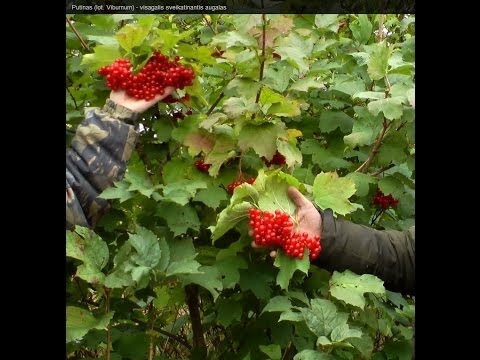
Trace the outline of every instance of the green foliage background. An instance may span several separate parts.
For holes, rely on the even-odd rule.
[[[289,183],[297,186],[321,208],[332,208],[337,216],[378,228],[404,230],[415,224],[415,215],[415,34],[415,15],[74,15],[66,25],[66,141],[68,145],[86,107],[103,106],[109,92],[96,70],[122,56],[131,59],[138,70],[156,48],[171,56],[180,55],[182,63],[195,69],[195,84],[177,95],[190,94],[190,102],[171,104],[161,103],[141,119],[140,139],[124,180],[102,193],[114,206],[93,232],[83,228],[67,233],[67,358],[72,359],[295,359],[411,359],[415,300],[386,290],[381,280],[371,275],[357,275],[349,271],[330,274],[305,260],[291,260],[280,252],[274,263],[265,252],[252,250],[248,233],[247,210],[256,204],[263,209],[281,207],[293,214],[294,207],[284,193]],[[399,199],[398,208],[381,211],[371,203],[376,188]],[[271,158],[277,150],[286,156],[286,166],[268,168],[260,158]],[[232,196],[225,188],[241,176],[257,178],[254,185],[241,185]],[[193,165],[198,158],[212,164],[208,174],[199,172]],[[193,112],[178,121],[174,112]]]

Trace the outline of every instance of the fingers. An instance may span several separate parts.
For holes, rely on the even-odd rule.
[[[291,185],[288,189],[288,194],[291,199],[296,205],[298,207],[304,207],[310,205],[310,202],[299,190],[292,186]]]

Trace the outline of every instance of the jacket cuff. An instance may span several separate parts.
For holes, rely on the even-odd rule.
[[[105,104],[102,110],[110,115],[115,118],[132,124],[140,117],[140,113],[134,111],[114,102],[113,100],[107,99]]]
[[[333,215],[333,211],[330,209],[326,209],[325,211],[321,212],[322,220],[321,237],[320,235],[322,247],[323,249],[324,245],[328,246],[335,237],[336,229],[335,220]]]

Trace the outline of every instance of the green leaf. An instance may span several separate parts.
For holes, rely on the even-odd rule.
[[[96,234],[91,230],[77,226],[75,233],[71,232],[67,233],[66,250],[66,255],[83,261],[82,265],[77,268],[77,276],[91,283],[103,283],[104,279],[104,275],[101,271],[106,265],[108,263],[109,255],[109,250],[107,244]]]
[[[401,118],[403,113],[403,109],[402,104],[404,101],[404,97],[393,97],[389,98],[373,101],[368,104],[368,110],[375,116],[382,112],[387,119],[392,120]]]
[[[234,25],[240,33],[246,33],[253,28],[254,28],[262,24],[262,16],[259,14],[236,14],[233,18],[232,16],[232,21]]]
[[[162,120],[158,121],[155,121],[152,127],[156,134],[157,135],[156,140],[160,143],[168,142],[171,138],[171,133],[174,128],[171,122],[167,121],[163,121]]]
[[[264,78],[263,83],[272,89],[278,92],[284,92],[288,87],[291,78],[295,70],[295,68],[285,61],[282,61],[266,68],[264,72]]]
[[[329,88],[332,90],[336,90],[352,96],[357,93],[365,91],[365,83],[362,79],[355,78],[350,75],[346,75],[340,74],[335,79],[333,85]]]
[[[288,297],[286,296],[276,296],[272,298],[271,298],[267,305],[266,305],[262,311],[262,313],[267,312],[284,312],[290,310],[291,306],[292,306],[290,301]]]
[[[369,145],[373,144],[381,130],[383,121],[382,117],[377,115],[375,118],[365,107],[358,106],[354,108],[356,113],[358,114],[358,117],[354,119],[353,124],[353,128],[351,134],[344,136],[344,142],[353,149],[358,146]]]
[[[323,111],[320,116],[319,127],[323,133],[324,132],[329,133],[338,128],[344,133],[348,133],[351,132],[353,124],[353,119],[345,113],[341,111]]]
[[[305,191],[305,187],[294,177],[277,170],[278,171],[271,172],[266,176],[264,172],[260,172],[253,186],[259,192],[260,196],[258,202],[259,207],[263,211],[269,211],[273,212],[278,209],[293,216],[297,207],[289,197],[287,192],[289,186],[293,186],[297,188],[301,191]]]
[[[231,149],[235,149],[236,143],[231,135],[220,134],[216,136],[215,145],[210,153],[208,153],[204,160],[204,162],[212,165],[209,170],[209,174],[214,177],[218,175],[220,168],[223,164],[225,162],[236,155],[236,151]]]
[[[180,43],[177,47],[177,52],[178,56],[184,57],[186,58],[195,60],[200,63],[209,65],[216,64],[216,60],[211,54],[212,52],[210,48],[206,46],[193,46],[189,44],[184,43]]]
[[[370,358],[371,355],[373,351],[374,347],[373,341],[371,337],[367,335],[363,335],[362,337],[358,338],[352,338],[347,341],[352,344],[365,358]]]
[[[240,269],[247,269],[248,265],[246,261],[242,257],[236,256],[233,256],[220,259],[219,260],[218,256],[215,264],[222,278],[223,288],[225,289],[230,288],[234,288],[238,283],[240,279]]]
[[[87,54],[83,55],[82,61],[82,65],[86,65],[90,70],[90,71],[94,71],[98,69],[103,66],[109,65],[117,59],[121,57],[121,55],[119,51],[118,46],[108,45],[98,45],[93,49],[95,53],[91,54]]]
[[[242,291],[251,290],[256,297],[260,299],[269,299],[271,295],[271,283],[274,278],[272,274],[272,268],[266,264],[262,264],[250,263],[248,268],[240,271],[240,280],[239,284]]]
[[[240,321],[242,313],[242,305],[241,303],[231,299],[227,299],[222,301],[218,307],[217,312],[217,320],[222,326],[227,327],[235,321]]]
[[[177,204],[173,203],[163,203],[159,203],[156,214],[160,217],[166,220],[168,226],[175,236],[186,233],[188,229],[191,229],[197,232],[200,228],[200,221],[198,218],[197,212],[189,205],[181,206]]]
[[[309,70],[309,65],[305,59],[307,55],[301,47],[285,45],[283,46],[279,46],[275,47],[275,52],[280,55],[282,60],[287,60],[288,64],[297,69],[303,74]]]
[[[199,180],[179,180],[181,181],[173,182],[168,184],[163,188],[163,192],[164,200],[170,201],[178,204],[183,206],[187,204],[195,195],[199,189],[203,189],[207,188],[206,182]]]
[[[372,34],[373,26],[370,22],[366,14],[360,14],[357,20],[350,24],[350,28],[355,39],[362,44],[366,44]]]
[[[275,344],[271,344],[269,345],[261,345],[260,344],[259,349],[269,357],[269,359],[276,360],[280,360],[282,356],[281,351],[281,349],[280,345]]]
[[[228,200],[228,196],[226,191],[220,187],[211,186],[205,189],[198,191],[196,195],[193,200],[202,202],[213,209],[217,209],[222,201]]]
[[[294,356],[293,360],[335,360],[336,358],[331,355],[327,353],[322,353],[315,350],[306,349],[298,353]]]
[[[107,188],[98,196],[105,199],[119,199],[120,204],[121,203],[133,197],[135,195],[127,189],[131,186],[125,181],[122,181],[114,183],[114,186]]]
[[[138,360],[144,360],[148,358],[149,338],[145,332],[123,332],[119,339],[115,343],[115,349],[117,353],[121,355],[121,359]]]
[[[290,310],[283,312],[280,316],[280,317],[278,321],[287,321],[298,322],[302,322],[304,321],[304,317],[302,313],[298,312],[294,312]]]
[[[317,336],[329,336],[333,329],[339,326],[347,323],[348,317],[347,313],[338,313],[336,307],[331,301],[324,299],[311,299],[311,308],[304,308],[301,310],[308,328]]]
[[[244,183],[239,186],[235,188],[232,196],[230,200],[230,206],[237,204],[243,201],[256,202],[258,201],[259,195],[257,189],[250,184],[246,183]]]
[[[248,124],[241,129],[238,140],[238,146],[244,151],[251,148],[261,157],[263,156],[271,160],[277,149],[277,138],[286,135],[284,123],[279,123],[275,124],[271,123],[265,123],[258,125]]]
[[[404,192],[404,186],[402,182],[400,180],[393,176],[388,176],[380,179],[378,183],[378,186],[382,192],[386,195],[391,194],[394,198],[398,199],[401,198]]]
[[[394,341],[388,342],[385,346],[383,351],[387,354],[388,358],[389,359],[408,360],[412,359],[412,346],[410,341],[403,340],[401,341]]]
[[[350,329],[348,324],[343,324],[334,328],[331,333],[330,337],[333,343],[334,342],[339,342],[352,338],[359,338],[362,336],[362,332],[359,330],[354,329]]]
[[[183,239],[176,239],[172,240],[169,244],[170,252],[170,263],[166,271],[167,276],[178,274],[197,274],[201,273],[199,269],[201,265],[198,261],[194,260],[197,255],[191,238],[185,238]]]
[[[218,297],[220,292],[217,292],[223,290],[223,286],[218,269],[214,266],[202,266],[198,269],[200,273],[194,274],[183,275],[179,277],[183,282],[184,286],[185,285],[192,283],[198,284],[208,290],[212,295],[215,302]]]
[[[290,141],[286,141],[282,139],[277,139],[276,145],[279,152],[285,157],[285,161],[288,167],[289,168],[294,168],[297,164],[302,165],[302,154],[295,144]]]
[[[383,78],[387,74],[388,66],[388,62],[390,57],[391,51],[387,46],[385,41],[378,44],[373,45],[373,51],[370,52],[370,56],[367,65],[367,70],[368,74],[372,80],[379,80]]]
[[[203,274],[199,269],[201,265],[198,261],[194,260],[196,254],[191,256],[187,256],[183,259],[178,261],[172,262],[170,264],[166,270],[166,276],[170,276],[182,274]]]
[[[118,268],[107,276],[105,277],[104,284],[106,286],[113,289],[116,288],[122,288],[127,286],[131,286],[134,284],[132,276],[130,271],[126,271],[125,266],[121,266],[123,267]]]
[[[247,79],[241,78],[236,77],[229,82],[225,88],[224,91],[225,96],[232,97],[236,97],[238,98],[243,97],[250,100],[255,98],[257,93],[261,86],[259,82],[251,79]]]
[[[99,268],[88,262],[81,265],[77,268],[76,276],[92,284],[103,284],[105,280],[105,274],[99,270]]]
[[[198,130],[187,135],[184,139],[184,145],[188,147],[188,151],[191,156],[196,156],[202,152],[207,153],[212,150],[215,140],[213,135],[207,131],[203,129],[198,129]]]
[[[172,138],[180,143],[183,143],[186,137],[197,130],[202,122],[206,119],[206,115],[189,115],[191,116],[186,116],[183,120],[178,123],[178,127],[173,130],[171,134]]]
[[[135,167],[129,167],[125,176],[125,181],[127,181],[131,184],[128,188],[129,191],[137,191],[146,197],[150,197],[155,190],[154,186],[148,176],[144,167],[137,166]]]
[[[230,97],[230,98],[224,101],[223,104],[223,109],[230,119],[234,119],[238,118],[242,115],[249,110],[249,108],[244,98],[234,97]]]
[[[214,226],[210,227],[212,234],[213,243],[222,236],[229,230],[233,228],[237,223],[248,218],[248,210],[253,206],[247,202],[243,202],[233,205],[232,207],[228,207],[221,212],[218,217],[217,224]]]
[[[343,215],[345,215],[363,207],[358,204],[352,203],[348,200],[356,191],[355,184],[352,179],[338,177],[337,173],[333,172],[327,173],[322,172],[315,177],[313,188],[313,194],[315,203],[322,209],[327,209],[329,208],[336,213]]]
[[[385,289],[383,285],[383,281],[371,274],[358,275],[347,269],[345,272],[341,273],[335,271],[330,280],[330,292],[332,296],[339,300],[341,300],[348,304],[364,309],[365,303],[364,293],[385,294]]]
[[[124,49],[128,52],[132,52],[133,48],[141,45],[144,41],[150,31],[150,27],[137,24],[129,24],[125,25],[122,29],[117,32],[116,36],[119,43],[122,47]]]
[[[324,170],[328,171],[332,171],[343,168],[347,168],[351,166],[351,163],[339,156],[330,149],[331,148],[327,149],[316,140],[312,139],[308,139],[303,141],[301,147],[302,152],[307,155],[312,155],[312,162],[320,166]]]
[[[283,250],[278,250],[277,255],[275,259],[274,266],[279,267],[280,270],[277,276],[276,282],[282,289],[287,290],[289,285],[290,280],[296,270],[302,271],[306,276],[310,267],[310,263],[308,255],[308,250],[306,249],[302,260],[297,258],[293,259],[284,254]]]
[[[135,257],[135,261],[138,265],[143,266],[150,268],[154,267],[158,264],[161,254],[160,246],[158,237],[151,231],[141,226],[137,226],[135,234],[129,234],[129,243],[134,247],[137,252],[138,256]]]
[[[354,181],[356,190],[355,195],[362,197],[367,195],[369,191],[369,184],[373,184],[376,183],[376,179],[370,175],[358,172],[353,172],[348,174],[344,177],[347,179],[350,179]]]
[[[108,325],[114,314],[114,312],[110,312],[105,314],[98,318],[94,317],[89,311],[78,307],[70,306],[66,306],[66,343],[76,340],[81,340],[85,334],[86,335],[89,330],[94,329],[104,330]]]
[[[272,115],[282,117],[292,117],[299,116],[301,113],[300,107],[300,103],[295,100],[287,99],[285,97],[285,100],[274,104],[268,107],[268,111],[265,113]]]
[[[320,15],[315,15],[315,24],[318,28],[323,29],[329,30],[333,32],[337,32],[339,20],[338,19],[338,15],[334,14],[324,14]]]
[[[227,48],[237,46],[258,47],[257,40],[253,37],[245,33],[241,33],[236,31],[231,31],[229,32],[224,32],[213,37],[210,45],[214,46],[217,45],[223,45]]]
[[[352,96],[353,99],[375,99],[377,100],[386,98],[385,97],[385,93],[383,92],[363,91],[356,93],[353,95]]]
[[[310,88],[322,89],[325,88],[324,83],[312,77],[307,77],[297,80],[290,88],[290,90],[295,90],[299,91],[308,92]]]

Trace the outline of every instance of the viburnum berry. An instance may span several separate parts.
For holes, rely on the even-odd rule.
[[[273,246],[282,248],[289,258],[298,258],[302,260],[305,248],[309,248],[309,257],[310,261],[315,260],[319,255],[321,251],[320,236],[311,236],[305,232],[302,233],[294,231],[294,225],[289,214],[277,210],[273,213],[267,211],[263,212],[258,209],[253,208],[249,210],[249,224],[253,231],[253,237],[256,244],[260,246]]]
[[[266,159],[268,158],[262,157],[262,159],[267,166],[269,167],[272,165],[283,165],[286,163],[286,159],[284,155],[283,155],[277,150],[271,160]]]
[[[185,86],[191,86],[195,77],[193,69],[187,68],[177,62],[180,60],[177,55],[172,63],[167,56],[163,55],[158,51],[156,51],[141,70],[137,74],[133,74],[133,68],[131,62],[127,59],[118,59],[108,66],[104,66],[99,69],[98,73],[106,78],[106,83],[107,87],[114,91],[122,89],[126,91],[128,95],[137,99],[152,100],[155,96],[164,94],[166,87],[173,87],[177,89],[184,89]],[[165,102],[172,101],[173,97]]]
[[[383,209],[385,210],[386,209],[390,207],[395,207],[397,206],[399,201],[398,199],[394,199],[392,195],[391,194],[387,195],[386,195],[379,189],[377,189],[377,190],[372,201],[375,205],[377,205]]]
[[[197,160],[194,164],[197,169],[202,172],[208,172],[208,171],[211,166],[211,164],[207,164],[203,161],[205,160]]]
[[[228,185],[227,190],[229,193],[233,193],[236,187],[237,187],[244,183],[253,184],[255,180],[255,178],[251,177],[247,180],[241,179],[233,181],[232,183]]]

